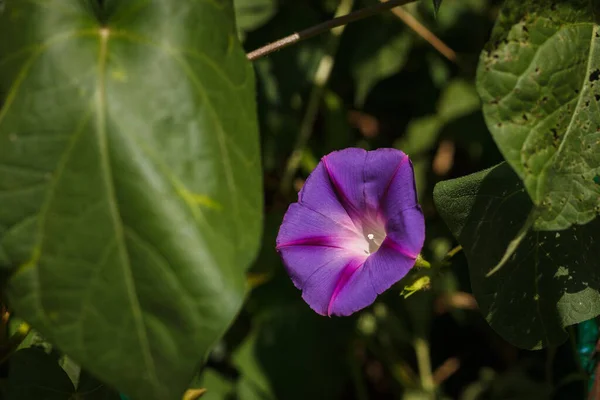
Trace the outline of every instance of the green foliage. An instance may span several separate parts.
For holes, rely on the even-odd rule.
[[[357,43],[352,62],[352,74],[357,84],[355,97],[357,105],[363,105],[370,90],[380,81],[393,75],[399,71],[407,61],[414,39],[414,34],[400,24],[394,16],[390,15],[380,20],[367,20],[360,23],[356,30],[360,32],[361,38]]]
[[[598,149],[600,141],[600,28],[595,15],[597,4],[588,0],[572,0],[561,2],[550,0],[531,2],[507,0],[499,17],[487,50],[482,53],[478,74],[478,88],[484,102],[484,112],[489,128],[505,158],[523,181],[528,193],[539,211],[534,228],[541,230],[565,229],[574,224],[584,224],[594,219],[600,212],[600,189],[594,182],[594,178],[600,171],[600,153]]]
[[[278,305],[261,307],[261,313],[255,317],[255,330],[240,347],[235,356],[235,361],[244,378],[240,384],[255,388],[255,392],[261,393],[261,399],[279,399],[300,400],[310,398],[339,398],[347,376],[346,360],[341,356],[348,346],[347,329],[339,329],[348,326],[348,322],[325,320],[317,316],[297,300]],[[279,293],[262,293],[270,302],[281,301]],[[306,365],[312,366],[307,371]],[[283,285],[280,280],[277,285]]]
[[[138,399],[170,399],[180,397],[194,373],[194,368],[229,325],[240,308],[244,294],[244,271],[254,256],[260,238],[261,210],[261,181],[252,69],[236,41],[232,6],[205,1],[173,4],[155,0],[132,5],[125,1],[56,0],[43,2],[9,1],[0,19],[0,91],[4,105],[0,114],[0,231],[3,267],[16,266],[6,291],[12,308],[43,335],[101,379]]]
[[[440,5],[441,7],[442,0],[432,0],[435,13],[437,14],[439,11]]]
[[[469,262],[472,288],[481,309],[491,326],[508,341],[520,347],[534,349],[562,343],[567,337],[564,327],[595,317],[600,313],[600,273],[597,267],[597,261],[600,257],[600,249],[597,245],[600,218],[584,226],[574,225],[570,229],[558,232],[543,232],[531,230],[527,222],[534,209],[521,181],[507,164],[503,164],[465,177],[442,182],[435,187],[434,198],[439,212],[465,251]],[[489,272],[507,255],[507,260],[498,271],[489,276]]]
[[[271,18],[272,18],[276,11],[276,0],[234,0],[234,6],[237,26],[240,31],[251,31],[263,25]]]
[[[590,358],[598,333],[585,338],[587,369],[582,372],[570,343],[561,345],[572,325],[600,314],[599,233],[600,175],[598,85],[600,74],[598,7],[596,0],[532,1],[496,0],[420,0],[402,8],[423,26],[418,33],[389,11],[270,54],[249,64],[238,41],[249,51],[332,18],[341,8],[373,6],[380,0],[202,0],[175,2],[156,0],[0,0],[0,340],[2,399],[30,399],[179,400],[187,387],[208,400],[346,399],[429,398],[472,400],[516,398],[571,399],[584,397],[586,373],[592,373],[596,360]],[[409,154],[414,165],[419,199],[427,219],[427,238],[422,254],[431,268],[417,268],[366,309],[349,318],[323,318],[310,310],[288,278],[273,244],[286,209],[323,154],[350,146],[367,148],[396,147]],[[455,62],[447,59],[430,44],[432,33],[458,54]],[[297,169],[282,183],[291,154],[301,154]],[[551,346],[550,352],[519,352],[513,345],[528,349]],[[501,341],[482,319],[480,313],[506,341]],[[332,74],[323,82],[323,67],[332,67]],[[298,132],[308,136],[299,149]],[[429,390],[429,372],[437,383]],[[458,240],[465,252],[452,250]]]

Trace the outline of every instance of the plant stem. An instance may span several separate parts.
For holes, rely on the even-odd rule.
[[[343,26],[348,24],[380,13],[417,0],[389,0],[389,1],[364,8],[348,14],[344,15],[295,33],[262,47],[247,54],[248,59],[252,61],[271,53],[303,40],[308,39],[337,27]]]
[[[414,346],[416,354],[419,372],[421,383],[423,390],[430,394],[434,394],[435,389],[430,358],[429,345],[425,339],[419,337],[414,340]]]
[[[460,245],[458,245],[448,252],[444,258],[444,260],[448,260],[452,258],[461,251],[463,250],[462,246]]]
[[[292,181],[300,164],[309,139],[310,139],[326,85],[329,80],[334,64],[335,56],[344,27],[343,25],[337,29],[332,31],[331,41],[328,43],[326,52],[321,58],[313,79],[313,84],[299,131],[293,151],[287,162],[286,167],[282,176],[280,187],[280,192],[286,195],[292,186]],[[336,15],[340,15],[347,14],[352,9],[354,0],[342,0],[336,11]]]

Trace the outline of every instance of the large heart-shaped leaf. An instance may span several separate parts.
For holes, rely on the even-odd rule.
[[[0,112],[0,253],[3,264],[17,267],[7,286],[10,305],[42,334],[102,380],[137,399],[178,399],[192,377],[196,366],[233,319],[244,297],[244,271],[255,255],[260,235],[262,197],[253,72],[237,41],[231,1],[204,0],[176,2],[157,0],[59,0],[33,1],[8,0],[0,21],[0,97],[4,105]]]
[[[527,222],[531,216],[537,215],[521,181],[508,164],[502,163],[496,167],[457,179],[441,182],[435,187],[434,198],[438,210],[452,232],[464,249],[467,255],[473,292],[482,312],[492,327],[507,340],[520,347],[534,349],[563,342],[567,337],[564,327],[592,318],[600,314],[600,249],[597,244],[600,240],[600,218],[585,225],[575,225],[561,232],[543,232],[532,230]],[[486,275],[505,257],[507,248],[511,249],[509,257],[499,270],[491,275]]]
[[[524,182],[528,193],[540,212],[535,227],[539,230],[565,229],[574,224],[583,224],[592,220],[600,211],[600,187],[593,180],[600,172],[600,27],[597,22],[599,7],[596,0],[570,0],[566,1],[544,0],[535,1],[507,0],[500,15],[487,50],[482,53],[478,74],[478,89],[484,102],[483,108],[487,123],[503,155]]]

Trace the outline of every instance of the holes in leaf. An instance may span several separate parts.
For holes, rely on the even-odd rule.
[[[590,74],[589,79],[590,82],[594,82],[600,79],[600,69],[596,69]]]

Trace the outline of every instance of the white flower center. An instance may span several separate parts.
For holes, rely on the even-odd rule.
[[[380,247],[386,237],[386,233],[384,228],[378,226],[376,227],[370,227],[370,229],[365,232],[364,236],[366,240],[367,248],[363,251],[367,254],[372,254],[376,252]]]

